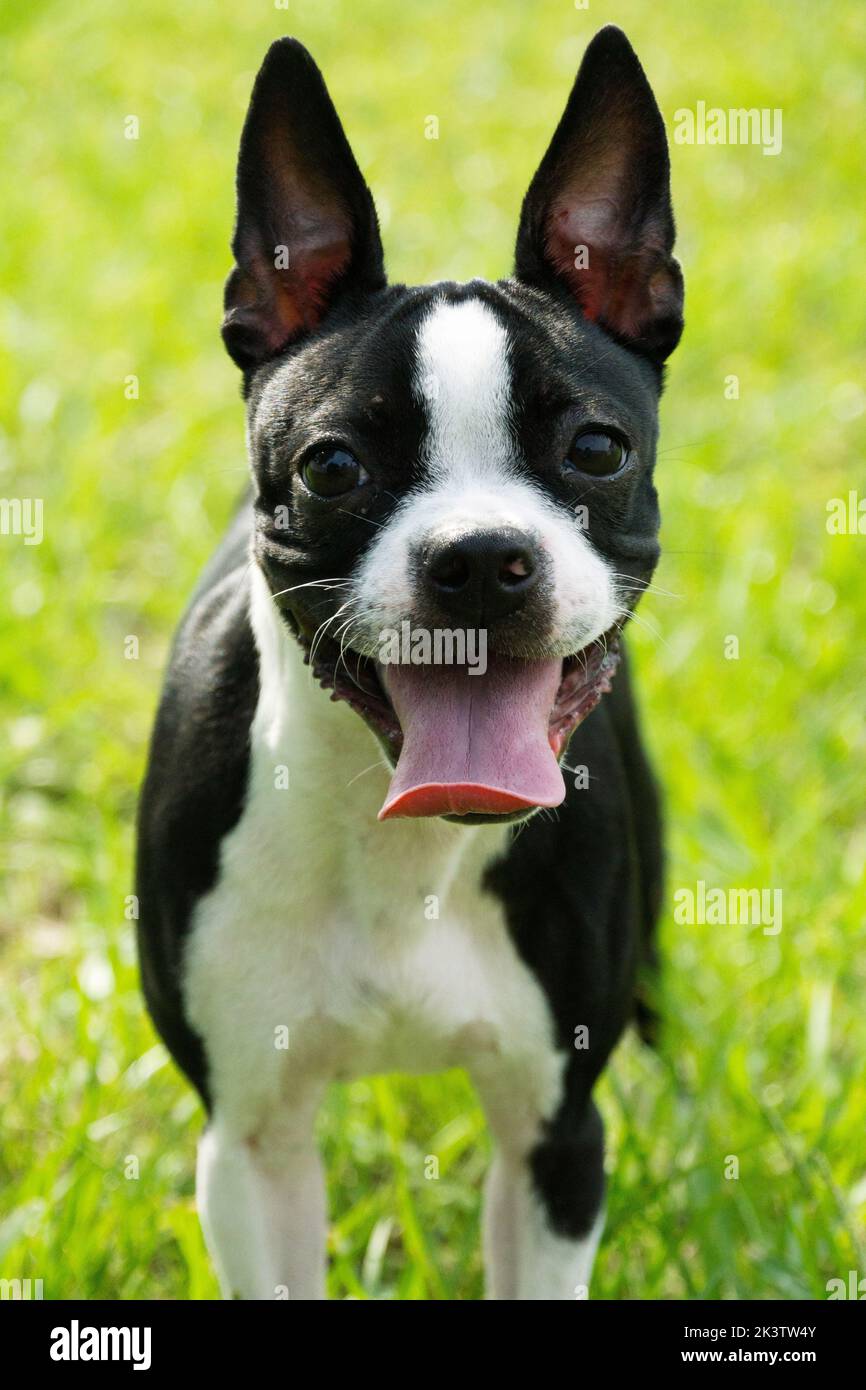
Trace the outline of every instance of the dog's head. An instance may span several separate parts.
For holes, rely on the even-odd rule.
[[[667,146],[662,119],[636,56],[621,31],[607,27],[590,43],[559,126],[523,201],[512,279],[410,288],[386,285],[376,211],[317,67],[299,43],[284,39],[272,45],[257,79],[241,141],[233,271],[227,284],[223,336],[244,374],[256,515],[255,558],[286,621],[307,652],[316,676],[364,717],[397,768],[381,815],[451,815],[469,821],[520,816],[565,796],[559,762],[571,733],[607,689],[616,661],[616,639],[657,563],[659,518],[653,472],[663,363],[682,330],[682,277],[674,258]]]

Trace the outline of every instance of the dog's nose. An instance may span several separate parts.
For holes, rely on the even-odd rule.
[[[428,542],[423,551],[424,576],[428,589],[440,608],[452,618],[479,626],[506,617],[519,609],[537,582],[539,570],[538,556],[532,540],[522,532],[512,527],[486,531],[475,531],[452,538]]]

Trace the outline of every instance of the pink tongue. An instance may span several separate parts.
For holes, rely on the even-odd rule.
[[[536,806],[556,806],[564,800],[565,788],[559,765],[548,740],[549,719],[563,671],[561,660],[528,662],[491,657],[484,675],[470,675],[465,667],[390,664],[379,669],[403,731],[402,750],[379,819],[475,813],[504,813]]]

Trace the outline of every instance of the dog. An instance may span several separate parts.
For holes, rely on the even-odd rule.
[[[653,477],[664,364],[683,331],[683,279],[675,257],[666,130],[646,77],[623,32],[608,26],[589,43],[561,120],[523,202],[511,278],[413,287],[386,283],[376,210],[317,66],[296,40],[274,42],[256,79],[240,143],[233,269],[226,284],[223,341],[242,374],[252,486],[199,583],[173,645],[140,803],[138,857],[139,949],[144,994],[156,1028],[208,1111],[197,1163],[198,1210],[225,1297],[325,1298],[326,1202],[313,1122],[327,1084],[369,1074],[467,1068],[495,1138],[482,1219],[487,1297],[555,1301],[585,1297],[603,1222],[603,1131],[592,1088],[638,1005],[661,894],[662,836],[658,794],[640,739],[621,634],[659,559],[659,509]],[[451,660],[430,635],[484,636]]]

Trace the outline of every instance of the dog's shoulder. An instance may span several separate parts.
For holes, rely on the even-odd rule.
[[[194,904],[213,885],[218,873],[221,842],[242,815],[249,773],[250,729],[258,696],[258,657],[249,618],[248,558],[250,511],[243,506],[199,582],[173,644],[150,748],[147,771],[139,803],[136,888],[139,915],[138,930],[144,988],[154,1019],[176,1058],[203,1094],[207,1091],[199,1043],[187,1029],[179,993],[182,954]]]
[[[141,801],[142,829],[177,830],[167,825],[166,817],[195,815],[200,829],[237,816],[249,749],[249,732],[258,694],[258,660],[249,615],[249,509],[242,508],[201,577],[177,633],[171,652],[151,746],[149,764]]]

